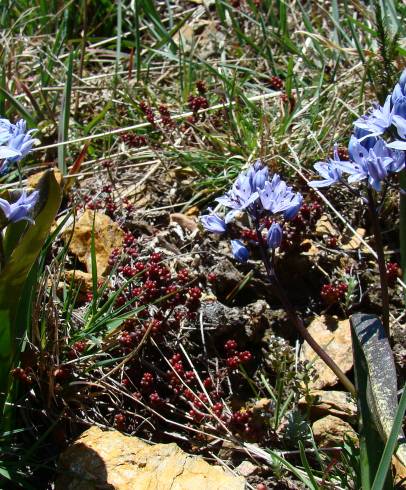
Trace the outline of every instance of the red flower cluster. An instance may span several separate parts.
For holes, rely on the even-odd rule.
[[[22,369],[24,368],[19,367],[12,370],[11,373],[13,377],[26,384],[30,384],[32,383],[31,370],[30,368]]]
[[[272,76],[269,80],[269,84],[272,89],[275,90],[282,90],[284,86],[284,82],[280,77],[276,76]]]
[[[252,360],[252,353],[249,351],[238,351],[238,345],[236,341],[232,339],[225,342],[224,347],[226,351],[228,358],[227,356],[226,362],[227,366],[231,369],[237,369],[240,364],[247,363]]]
[[[199,95],[200,96],[190,95],[188,99],[188,104],[191,111],[196,115],[196,114],[199,110],[208,108],[209,105],[206,97]]]
[[[118,284],[129,279],[134,278],[122,292],[116,302],[117,307],[122,307],[128,302],[128,310],[140,307],[145,307],[142,311],[137,312],[137,321],[127,321],[126,325],[118,337],[118,341],[123,348],[130,348],[141,339],[147,330],[154,336],[160,335],[178,328],[184,318],[194,319],[200,306],[201,290],[198,286],[187,287],[191,280],[189,271],[185,268],[173,273],[162,262],[163,258],[161,253],[155,252],[151,253],[147,259],[139,260],[137,240],[131,233],[127,233],[124,238],[123,248],[113,250],[109,258],[110,267],[116,267]],[[154,311],[147,306],[156,300],[158,309]]]
[[[386,265],[386,272],[388,283],[390,286],[394,286],[396,283],[397,279],[400,275],[401,272],[399,263],[393,262],[388,262]]]
[[[336,304],[343,300],[348,289],[347,284],[343,283],[336,284],[326,284],[322,286],[321,290],[320,295],[325,304],[329,306]]]
[[[147,145],[147,141],[146,137],[142,135],[138,135],[131,133],[123,133],[121,136],[121,140],[129,146],[129,147],[134,148],[139,148]]]
[[[322,214],[322,207],[319,202],[315,201],[308,203],[304,202],[301,207],[299,212],[293,220],[285,222],[284,227],[284,233],[282,238],[281,251],[290,251],[299,249],[300,245],[304,238],[310,237],[312,233],[312,229]]]
[[[154,112],[153,111],[150,105],[145,101],[141,101],[139,105],[139,106],[141,110],[145,115],[148,122],[153,126],[155,126],[156,125]]]
[[[101,189],[94,193],[96,197],[90,193],[84,193],[77,189],[75,196],[71,199],[78,210],[85,209],[95,210],[103,212],[113,219],[117,219],[120,215],[124,217],[133,211],[133,205],[125,198],[120,201],[120,206],[117,205],[114,199],[113,193],[113,189],[111,185],[104,185]]]
[[[196,87],[199,94],[199,95],[203,96],[207,92],[207,88],[205,83],[203,80],[200,80],[196,81]]]
[[[173,121],[169,111],[165,105],[160,105],[158,109],[161,116],[161,122],[164,126],[168,128],[172,128],[175,126],[175,122]]]

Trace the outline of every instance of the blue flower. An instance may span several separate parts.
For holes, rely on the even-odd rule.
[[[395,103],[400,97],[405,96],[406,96],[406,70],[404,70],[400,78],[398,83],[396,84],[391,97],[392,103]]]
[[[284,210],[283,216],[285,219],[290,220],[294,219],[297,215],[302,205],[303,200],[303,196],[299,193],[296,193],[290,202],[288,207]]]
[[[317,181],[313,181],[309,182],[309,186],[313,188],[317,188],[326,187],[339,182],[342,176],[342,170],[340,166],[333,160],[329,160],[328,162],[317,162],[314,166],[315,170],[319,173],[323,180]]]
[[[22,220],[26,220],[32,223],[34,222],[31,215],[32,211],[38,200],[39,192],[37,191],[32,192],[27,198],[27,196],[24,190],[19,199],[14,203],[9,203],[7,200],[0,198],[0,208],[4,214],[8,222],[12,222],[15,223]]]
[[[388,172],[392,172],[396,173],[400,171],[404,168],[405,168],[405,155],[404,151],[400,151],[395,149],[388,148],[389,154],[392,158],[392,162],[388,164],[387,168]],[[389,146],[388,144],[387,147]]]
[[[315,188],[326,187],[336,183],[340,181],[342,177],[343,166],[346,162],[341,161],[338,154],[338,147],[335,143],[333,153],[333,158],[331,158],[326,162],[317,162],[314,166],[315,170],[319,173],[323,180],[317,181],[313,181],[309,182],[309,186]]]
[[[392,95],[390,96],[392,105],[392,123],[395,127],[398,135],[400,139],[390,142],[387,146],[392,149],[401,150],[406,151],[406,78],[406,70],[404,70],[398,82],[395,86]]]
[[[20,152],[14,149],[7,146],[0,146],[0,159],[9,159],[17,157],[20,155]]]
[[[393,111],[391,107],[391,95],[388,95],[386,99],[385,103],[383,107],[377,104],[370,112],[369,114],[362,116],[354,122],[354,126],[358,128],[366,130],[372,136],[378,136],[384,133],[386,129],[392,125]]]
[[[356,143],[360,143],[365,150],[365,156],[369,150],[374,146],[377,141],[377,137],[371,135],[370,131],[356,127],[355,127],[352,135],[349,142],[348,149],[349,155],[352,160],[354,159],[354,151],[356,148],[359,152],[359,148]]]
[[[251,186],[250,177],[245,174],[240,174],[236,181],[233,185],[231,190],[223,196],[216,199],[219,203],[225,206],[235,210],[243,210],[247,208],[251,205],[257,200],[258,196],[258,192],[253,192]]]
[[[258,160],[245,171],[238,176],[230,191],[216,200],[229,209],[224,220],[215,214],[211,214],[200,218],[203,226],[208,230],[215,233],[222,233],[226,230],[227,224],[234,219],[237,214],[246,211],[251,218],[258,224],[260,219],[267,214],[279,214],[288,220],[293,219],[298,213],[303,201],[303,196],[296,192],[282,180],[278,174],[274,174],[270,181],[269,170]],[[238,260],[242,262],[247,261],[249,252],[240,240],[233,240],[231,244],[234,256]],[[276,225],[271,229],[276,233],[279,229]]]
[[[398,162],[398,155],[394,157],[391,151],[385,144],[385,143],[380,137],[373,147],[365,155],[365,150],[360,143],[354,144],[354,163],[345,166],[344,171],[349,174],[348,182],[351,183],[366,179],[368,179],[369,184],[377,191],[381,191],[381,183],[387,176],[388,172],[393,168],[402,166]]]
[[[31,135],[34,130],[26,131],[26,123],[24,120],[20,120],[15,124],[10,123],[7,119],[0,119],[0,143],[8,142],[4,145],[0,146],[0,159],[5,159],[5,161],[0,169],[0,173],[4,173],[10,163],[14,163],[19,161],[30,152],[34,144],[34,140]]]
[[[269,175],[269,171],[267,167],[263,165],[261,161],[257,160],[254,165],[252,165],[248,171],[247,175],[249,176],[250,180],[251,187],[253,191],[257,191],[264,188],[265,183],[268,179]]]
[[[220,218],[217,214],[213,213],[212,214],[206,215],[200,217],[200,220],[204,228],[210,232],[214,233],[218,233],[220,234],[225,232],[226,230],[226,224],[224,220]]]
[[[262,164],[259,160],[250,167],[246,173],[242,173],[238,176],[236,181],[233,185],[231,190],[223,196],[215,199],[221,204],[234,210],[245,210],[254,204],[257,200],[259,196],[258,191],[263,188],[268,177],[268,168],[262,165]],[[229,220],[235,213],[228,218]]]
[[[295,217],[301,205],[303,198],[301,194],[293,192],[291,187],[281,180],[278,174],[274,174],[271,181],[266,181],[263,189],[259,191],[261,203],[264,209],[269,211],[273,214],[282,213],[286,219],[291,219]]]
[[[0,118],[0,144],[7,142],[10,138],[12,134],[12,129],[14,126],[9,120],[4,118]]]
[[[282,239],[282,227],[277,223],[275,222],[274,221],[269,229],[267,236],[267,243],[269,248],[274,249],[279,247],[281,243]]]
[[[10,162],[15,162],[20,160],[28,154],[31,150],[35,140],[31,137],[31,133],[35,130],[31,130],[27,132],[24,132],[25,128],[25,121],[19,121],[23,123],[23,125],[18,126],[18,122],[13,133],[13,134],[9,140],[7,146],[8,148],[18,152],[18,155],[9,159]]]
[[[231,240],[231,246],[233,255],[236,260],[240,262],[245,262],[248,260],[249,256],[249,252],[248,250],[240,240]]]

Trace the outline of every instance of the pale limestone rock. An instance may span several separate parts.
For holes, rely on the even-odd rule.
[[[315,231],[318,236],[334,236],[338,237],[340,233],[335,225],[330,219],[330,217],[326,215],[322,215],[316,223],[316,227]]]
[[[247,460],[243,460],[238,467],[236,467],[235,471],[242,476],[247,477],[254,474],[259,470],[258,466]]]
[[[356,444],[358,440],[357,435],[349,423],[344,421],[337,417],[329,415],[314,422],[312,429],[314,438],[319,447],[330,447],[341,446],[345,436],[350,437]]]
[[[341,248],[344,250],[356,250],[360,248],[362,244],[362,240],[365,236],[366,232],[366,230],[362,228],[357,228],[356,230],[356,234],[349,230],[347,230],[347,234],[342,238],[342,244]]]
[[[187,230],[191,232],[195,231],[197,228],[197,221],[194,217],[186,215],[187,214],[177,213],[172,213],[170,216],[170,222],[179,224],[182,228]]]
[[[332,415],[351,422],[355,422],[357,414],[357,406],[353,398],[349,393],[342,391],[311,390],[309,395],[313,400],[310,407],[310,416],[313,420],[318,419],[327,415]],[[308,405],[304,396],[299,401],[299,408],[307,409]]]
[[[80,286],[80,292],[91,292],[93,287],[92,274],[90,273],[79,270],[66,270],[65,273],[65,283],[69,285],[72,281],[76,286]]]
[[[353,365],[352,346],[350,324],[348,319],[340,321],[336,317],[321,316],[314,319],[308,328],[308,331],[321,347],[325,350],[341,369],[345,373],[352,369]],[[302,349],[301,356],[301,360],[311,362],[318,376],[310,382],[310,387],[314,389],[321,389],[327,386],[333,386],[337,384],[338,379],[331,369],[322,361],[309,345],[305,342]]]
[[[203,458],[190,455],[182,451],[175,443],[150,445],[137,438],[124,435],[115,430],[109,431],[103,431],[97,427],[92,427],[85,432],[75,443],[62,454],[59,465],[60,475],[55,486],[55,490],[94,490],[98,489],[117,490],[244,490],[245,484],[244,478],[235,476],[218,466],[213,466],[206,462]]]
[[[92,272],[91,257],[91,242],[93,223],[94,218],[94,229],[95,251],[98,276],[102,275],[108,270],[108,260],[111,253],[114,248],[118,248],[122,245],[124,233],[115,222],[114,222],[107,216],[101,213],[95,213],[90,210],[86,210],[76,223],[74,229],[72,238],[69,244],[69,249],[80,261],[86,265],[88,274]],[[72,233],[72,228],[68,228],[63,232],[62,236],[65,242],[68,243]]]

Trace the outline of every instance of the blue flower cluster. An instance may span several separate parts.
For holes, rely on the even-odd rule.
[[[355,127],[348,146],[350,161],[342,161],[338,156],[337,148],[335,147],[333,157],[326,162],[317,162],[314,167],[323,179],[310,182],[310,186],[315,188],[326,187],[343,180],[343,175],[347,174],[347,180],[349,184],[360,181],[366,180],[371,187],[377,191],[381,190],[383,181],[387,178],[388,174],[398,172],[405,168],[406,132],[406,69],[402,74],[392,93],[388,95],[383,106],[375,105],[368,114],[362,116],[353,123]]]
[[[10,164],[18,162],[31,151],[34,141],[31,135],[35,130],[27,130],[25,121],[21,119],[16,124],[12,124],[8,119],[0,118],[0,159],[4,159],[0,167],[0,175],[4,174],[8,169]],[[11,203],[4,199],[0,198],[0,209],[8,223],[26,220],[33,224],[32,213],[33,209],[38,200],[39,192],[34,190],[28,197],[25,190],[16,202]]]
[[[277,174],[270,176],[268,168],[258,161],[238,176],[230,191],[217,199],[220,204],[230,209],[223,220],[218,214],[213,212],[200,218],[202,225],[210,232],[220,234],[226,232],[228,224],[235,218],[238,213],[246,212],[254,223],[257,232],[262,236],[262,229],[261,220],[270,217],[276,218],[278,216],[288,220],[292,219],[297,215],[303,200],[302,195],[293,191]],[[268,230],[266,237],[266,244],[269,249],[276,249],[282,242],[282,227],[277,221],[273,221]],[[240,240],[231,240],[232,251],[235,258],[241,262],[245,262],[249,256],[249,251]]]
[[[16,124],[12,124],[8,119],[0,118],[0,159],[4,159],[4,161],[0,167],[0,175],[5,173],[8,169],[11,163],[15,163],[19,161],[30,152],[34,144],[34,140],[31,135],[35,130],[27,130],[25,121],[21,119]]]
[[[39,192],[37,191],[32,192],[28,197],[24,190],[19,199],[14,203],[9,203],[7,200],[0,198],[0,208],[8,222],[16,223],[16,222],[24,220],[34,223],[32,216],[32,211],[36,204],[39,196]]]

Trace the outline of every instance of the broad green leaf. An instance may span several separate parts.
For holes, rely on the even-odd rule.
[[[38,206],[39,210],[35,218],[35,224],[29,227],[21,237],[8,259],[0,275],[0,409],[8,390],[9,378],[9,372],[15,355],[16,337],[17,326],[15,321],[23,290],[28,276],[48,236],[60,204],[61,198],[61,191],[53,172],[49,170],[41,179],[37,188],[40,194]]]
[[[397,396],[396,371],[392,351],[380,320],[375,315],[359,314],[352,315],[351,321],[353,341],[355,373],[361,422],[360,439],[361,461],[361,472],[364,471],[363,478],[363,486],[366,490],[370,488],[375,477],[384,447],[389,438],[396,415],[397,407]],[[396,455],[402,463],[406,461],[405,456],[406,445],[402,444],[398,449]],[[391,488],[390,474],[385,484],[382,488]]]

